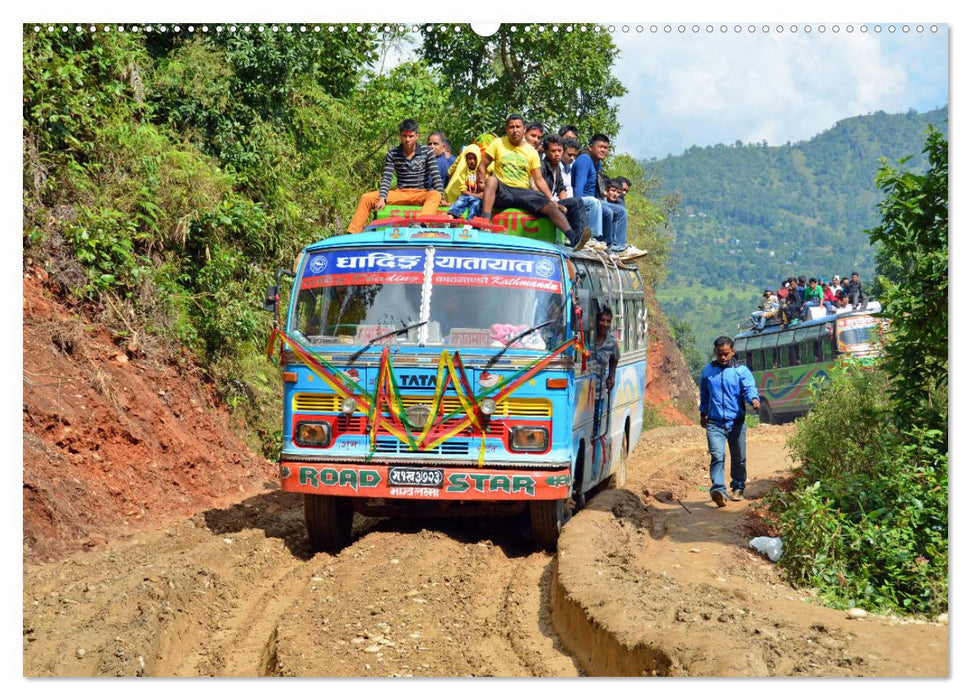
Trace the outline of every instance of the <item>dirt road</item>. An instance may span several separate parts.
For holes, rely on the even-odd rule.
[[[564,676],[618,672],[619,666],[592,665],[588,651],[607,629],[624,655],[623,635],[644,634],[646,629],[685,643],[714,633],[713,641],[734,641],[748,650],[732,671],[742,675],[893,675],[895,629],[925,644],[926,653],[910,653],[905,675],[946,674],[947,626],[868,618],[846,633],[841,626],[846,614],[812,605],[782,583],[773,566],[746,550],[741,525],[746,502],[721,511],[703,510],[705,471],[698,468],[698,428],[684,427],[648,435],[630,462],[629,490],[601,495],[568,525],[564,538],[571,561],[598,560],[579,576],[549,554],[534,551],[521,521],[504,519],[402,521],[357,518],[355,542],[337,556],[310,553],[304,531],[300,497],[269,491],[225,509],[207,511],[168,529],[143,533],[137,540],[110,544],[53,564],[24,566],[24,674],[30,676]],[[752,498],[767,487],[774,471],[784,468],[783,431],[770,429],[750,432]],[[603,610],[586,609],[587,622],[600,620],[600,629],[550,616],[558,586],[550,585],[557,568],[568,573],[577,596],[599,595]],[[717,662],[693,666],[668,648],[668,670],[692,675],[723,674]],[[723,582],[738,592],[728,609],[718,608],[726,594]],[[751,640],[759,635],[780,640],[770,651]],[[679,519],[677,499],[692,509],[694,519]]]

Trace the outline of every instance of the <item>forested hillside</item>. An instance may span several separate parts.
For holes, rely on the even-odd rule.
[[[190,358],[234,410],[257,446],[270,456],[279,444],[279,375],[263,355],[271,318],[261,310],[262,293],[280,267],[290,269],[297,253],[309,243],[345,230],[360,193],[377,188],[387,147],[397,144],[397,126],[404,117],[420,121],[422,142],[435,128],[446,132],[455,152],[482,132],[500,132],[506,113],[515,111],[555,128],[571,122],[584,134],[619,132],[615,100],[625,88],[609,76],[617,51],[610,36],[593,25],[566,35],[535,32],[526,43],[506,25],[489,39],[473,34],[467,26],[428,26],[429,32],[413,33],[408,27],[247,25],[198,27],[101,25],[69,28],[30,24],[23,27],[23,239],[25,268],[38,266],[59,298],[107,322],[128,352]],[[617,154],[607,166],[635,182],[627,203],[632,213],[630,241],[653,253],[641,263],[646,280],[661,276],[666,243],[664,210],[647,196],[647,180],[634,158]],[[581,69],[559,74],[561,89],[539,93],[530,80],[587,55]],[[393,48],[405,46],[420,58],[395,64]],[[454,59],[460,50],[474,54],[474,65]]]
[[[874,254],[865,231],[878,223],[880,194],[875,181],[882,157],[894,162],[912,155],[905,168],[913,172],[926,170],[928,163],[922,149],[928,124],[947,132],[946,107],[926,113],[887,114],[882,112],[845,119],[808,141],[771,148],[764,143],[692,147],[680,156],[642,163],[647,171],[660,179],[661,194],[680,197],[679,211],[671,217],[672,242],[668,266],[670,275],[658,293],[665,311],[687,321],[701,345],[706,345],[715,334],[730,333],[767,284],[776,288],[783,277],[848,275],[856,269],[866,282],[873,279]]]

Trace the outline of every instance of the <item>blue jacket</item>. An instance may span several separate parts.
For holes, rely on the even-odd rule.
[[[597,175],[603,162],[594,163],[593,159],[585,153],[578,156],[574,162],[571,171],[572,185],[575,197],[581,197],[586,196],[593,197],[597,197]]]
[[[709,363],[702,371],[700,386],[700,413],[707,416],[710,422],[727,423],[744,418],[746,400],[750,403],[758,398],[758,391],[752,372],[744,365],[736,365],[734,361],[724,368],[716,362]]]

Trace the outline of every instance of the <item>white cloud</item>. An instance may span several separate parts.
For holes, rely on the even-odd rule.
[[[881,110],[890,112],[941,107],[947,99],[947,44],[943,36],[912,37],[854,33],[757,33],[720,34],[716,28],[715,34],[629,34],[616,37],[621,53],[615,71],[630,92],[620,101],[620,120],[623,126],[616,145],[640,157],[675,155],[691,145],[766,141],[771,145],[807,139],[846,117]]]

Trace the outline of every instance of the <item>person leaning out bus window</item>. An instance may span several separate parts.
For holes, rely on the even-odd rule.
[[[758,392],[754,377],[748,367],[738,364],[734,359],[734,344],[731,338],[723,335],[714,341],[715,359],[702,370],[700,385],[700,425],[706,429],[710,459],[711,497],[718,507],[725,507],[727,497],[735,501],[742,500],[746,479],[745,402],[749,402],[757,410],[760,405]],[[727,441],[731,459],[731,496],[726,493],[724,475],[725,445]]]

